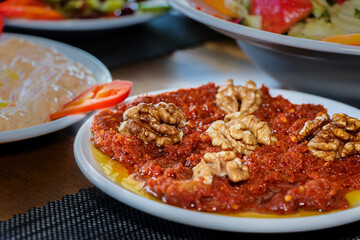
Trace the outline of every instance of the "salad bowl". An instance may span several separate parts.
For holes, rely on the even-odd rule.
[[[260,30],[231,22],[221,18],[222,14],[211,8],[211,14],[207,11],[202,10],[208,6],[200,0],[168,0],[170,5],[192,19],[200,22],[221,33],[237,40],[238,44],[252,61],[261,68],[268,74],[277,80],[286,88],[294,89],[341,100],[346,101],[356,102],[360,101],[360,62],[360,47],[326,42],[295,37]]]

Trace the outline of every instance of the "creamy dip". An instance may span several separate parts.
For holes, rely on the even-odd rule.
[[[50,114],[60,110],[64,104],[71,100],[87,88],[95,83],[95,78],[91,71],[80,64],[74,62],[63,55],[53,48],[43,46],[27,41],[14,38],[0,42],[0,132],[24,128],[29,127],[48,122]]]

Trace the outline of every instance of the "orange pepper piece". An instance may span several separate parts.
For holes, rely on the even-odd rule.
[[[222,14],[223,14],[227,16],[236,18],[238,16],[232,12],[225,6],[225,1],[223,0],[203,0],[204,2]]]
[[[323,39],[321,40],[327,42],[343,44],[350,45],[360,46],[360,33],[354,33],[356,34],[338,35],[326,37]]]

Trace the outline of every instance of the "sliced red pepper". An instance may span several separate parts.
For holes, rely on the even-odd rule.
[[[250,13],[253,15],[257,15],[262,17],[262,30],[277,33],[283,33],[287,31],[293,24],[307,17],[311,13],[312,9],[312,4],[310,0],[252,0],[250,6]]]
[[[44,6],[42,7],[48,6],[44,1],[40,0],[8,0],[3,2],[2,3],[1,1],[0,6],[9,5],[26,6]]]
[[[59,111],[50,115],[50,120],[54,120],[65,116],[75,114],[87,112],[110,107],[114,106],[124,101],[128,96],[130,92],[132,86],[132,82],[119,80],[115,80],[109,83],[96,85],[90,88],[82,93],[77,97],[71,101],[64,105],[64,107]]]
[[[52,9],[47,7],[37,6],[28,6],[8,5],[4,5],[0,6],[0,14],[6,18],[22,18],[29,19],[50,20],[57,20],[64,19],[64,17],[58,12]]]
[[[1,15],[0,13],[0,36],[2,34],[4,27],[4,20],[2,16]]]

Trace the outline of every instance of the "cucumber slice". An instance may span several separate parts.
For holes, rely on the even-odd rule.
[[[244,19],[243,24],[249,27],[255,28],[257,29],[261,29],[262,23],[261,24],[262,19],[261,16],[251,15],[247,15]]]
[[[170,10],[170,6],[168,5],[166,1],[162,0],[151,0],[149,1],[139,2],[139,9],[137,10],[144,12],[164,12]]]

